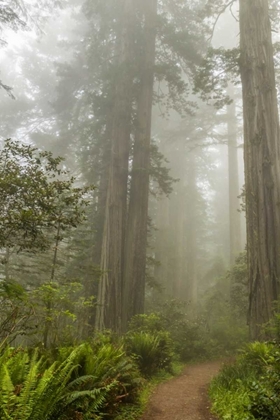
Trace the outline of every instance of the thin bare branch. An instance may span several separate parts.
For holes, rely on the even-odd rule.
[[[209,38],[208,37],[208,41],[211,41],[214,35],[215,29],[218,22],[221,16],[227,9],[233,5],[236,0],[231,0],[226,4],[224,6],[219,12],[215,20],[213,27],[212,32]]]

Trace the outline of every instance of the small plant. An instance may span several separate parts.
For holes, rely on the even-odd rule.
[[[106,390],[106,395],[103,395],[103,402],[99,410],[99,415],[112,415],[121,403],[133,403],[137,400],[143,381],[135,363],[125,352],[123,346],[114,344],[109,342],[107,337],[105,336],[104,340],[100,339],[92,344],[88,343],[83,344],[76,360],[78,366],[73,373],[71,389],[74,389],[79,392],[91,392],[95,390]],[[81,401],[78,400],[72,403],[78,412],[84,413],[84,401],[81,406]],[[63,359],[72,350],[65,348],[60,350],[60,357]],[[79,378],[89,378],[85,381]]]
[[[156,333],[160,331],[164,331],[166,328],[164,320],[161,313],[153,313],[149,314],[143,314],[135,315],[130,322],[129,327],[129,331],[132,332],[141,332]]]
[[[66,392],[66,386],[75,367],[75,359],[80,348],[78,348],[61,364],[54,363],[49,367],[44,369],[44,360],[38,357],[38,352],[35,350],[30,357],[26,352],[9,350],[1,357],[0,378],[0,418],[4,420],[51,420],[58,417],[62,400]]]
[[[115,416],[119,405],[123,402],[136,403],[142,382],[139,372],[134,362],[124,352],[123,347],[116,347],[108,343],[95,352],[89,344],[84,344],[74,349],[64,348],[56,355],[59,360],[54,362],[50,362],[36,350],[30,353],[22,349],[7,349],[0,360],[0,418],[4,420],[67,420],[80,418],[87,419],[100,419],[106,416]]]
[[[242,356],[242,360],[244,365],[250,365],[254,369],[258,369],[259,373],[263,373],[264,367],[274,362],[276,353],[277,355],[277,350],[276,346],[271,343],[261,342],[254,342],[246,345],[243,351],[241,352]]]
[[[280,419],[280,354],[278,345],[270,343],[264,343],[257,342],[247,345],[244,349],[234,365],[225,367],[222,371],[213,381],[210,388],[210,393],[213,411],[222,419],[230,419],[234,420],[245,419],[258,419],[265,420]]]
[[[136,356],[136,360],[140,370],[144,376],[151,376],[156,373],[160,369],[170,370],[173,354],[171,341],[169,333],[164,331],[153,334],[146,332],[136,332],[128,334],[125,340],[127,351],[132,355]]]

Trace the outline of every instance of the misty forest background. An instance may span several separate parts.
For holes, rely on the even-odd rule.
[[[217,99],[209,98],[207,105],[194,90],[194,76],[209,45],[213,23],[206,24],[202,2],[153,2],[137,4],[136,11],[120,9],[115,1],[103,3],[97,1],[81,2],[69,1],[61,8],[36,8],[35,4],[26,9],[32,29],[19,27],[17,32],[5,29],[1,35],[8,43],[2,47],[1,83],[12,87],[12,91],[1,90],[1,139],[11,138],[63,157],[65,166],[75,178],[75,186],[94,185],[86,210],[87,220],[76,228],[63,231],[56,248],[55,231],[48,252],[31,252],[23,247],[19,253],[17,244],[2,251],[2,279],[14,279],[29,290],[49,285],[50,281],[68,295],[58,318],[68,309],[77,319],[60,319],[66,340],[79,337],[83,339],[96,328],[124,331],[131,316],[148,311],[159,310],[161,306],[179,300],[190,318],[200,317],[209,320],[217,308],[217,301],[209,313],[205,313],[211,294],[218,293],[221,306],[228,303],[229,283],[225,275],[245,246],[245,227],[241,198],[243,183],[241,92],[240,83],[230,84],[228,94],[234,102],[218,110],[214,106]],[[213,40],[215,47],[237,45],[238,26],[229,13],[219,21]],[[123,143],[114,150],[116,168],[111,169],[112,129]],[[227,93],[224,85],[225,73],[218,77],[219,69],[213,69],[223,90]],[[49,344],[56,344],[61,334],[53,331]],[[109,203],[112,221],[108,222],[106,199]],[[130,43],[128,52],[123,50],[122,41]],[[118,40],[129,32],[129,41]],[[225,277],[218,288],[214,291],[221,277]],[[53,255],[56,250],[58,255],[54,264]]]
[[[279,130],[273,60],[277,81],[279,77],[279,2],[258,0],[256,8],[233,1],[197,0],[51,0],[1,0],[0,5],[0,116],[0,233],[1,265],[0,350],[4,357],[1,387],[10,398],[9,415],[19,416],[25,392],[13,393],[15,384],[37,381],[36,398],[43,393],[38,382],[45,378],[44,386],[58,390],[52,403],[43,403],[38,418],[101,418],[105,414],[115,418],[122,401],[135,401],[140,379],[160,369],[170,370],[174,360],[186,361],[199,357],[209,358],[232,353],[248,340],[278,337],[277,303],[280,271],[278,198],[279,190]],[[49,366],[41,380],[34,372],[24,376],[20,360],[13,348],[20,348],[29,366],[41,373],[41,354],[48,358]],[[22,418],[35,420],[36,401],[30,398],[30,411]],[[78,358],[80,367],[77,377],[86,379],[74,382],[73,370]],[[258,51],[254,38],[268,50]],[[95,413],[93,417],[77,417],[83,413]],[[51,364],[60,361],[55,375]],[[12,372],[11,361],[21,369]],[[36,348],[35,356],[25,349]]]

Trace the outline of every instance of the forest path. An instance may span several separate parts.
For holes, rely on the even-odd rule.
[[[213,420],[218,419],[210,413],[210,403],[208,398],[207,391],[210,381],[219,371],[222,365],[222,361],[215,361],[213,362],[207,362],[195,365],[191,365],[186,367],[181,375],[177,377],[159,385],[152,396],[145,413],[141,420]]]

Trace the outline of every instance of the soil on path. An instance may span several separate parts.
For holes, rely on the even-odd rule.
[[[152,396],[145,413],[141,420],[217,420],[210,412],[210,405],[207,394],[208,386],[212,378],[217,374],[221,367],[222,363],[217,361],[204,363],[198,365],[188,366],[179,377],[175,378],[160,385],[156,390]]]

